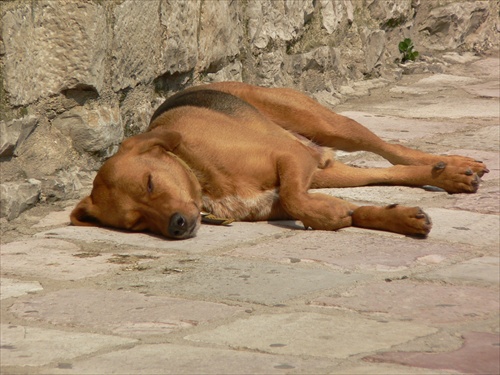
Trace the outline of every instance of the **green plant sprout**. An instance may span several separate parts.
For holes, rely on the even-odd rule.
[[[398,46],[400,51],[403,55],[402,59],[402,63],[404,63],[407,61],[414,61],[418,57],[419,53],[418,51],[413,51],[413,43],[411,39],[407,38],[400,42]]]

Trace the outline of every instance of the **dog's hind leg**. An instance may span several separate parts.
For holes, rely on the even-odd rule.
[[[395,165],[433,165],[440,162],[459,167],[469,168],[480,176],[489,171],[484,164],[471,158],[460,156],[442,156],[429,154],[399,145],[386,142],[361,124],[349,118],[335,113],[304,94],[294,90],[285,88],[269,88],[255,87],[243,85],[240,89],[233,91],[235,95],[239,96],[253,105],[275,123],[288,130],[302,135],[320,145],[351,152],[356,151],[369,151],[380,155]]]
[[[324,169],[319,169],[314,173],[310,188],[322,188],[351,187],[373,185],[396,185],[420,187],[426,185],[430,185],[439,187],[450,193],[473,193],[477,191],[479,184],[479,178],[470,168],[466,167],[447,166],[445,163],[437,163],[434,165],[410,166],[398,165],[387,168],[359,168],[348,166],[337,161],[335,161]]]

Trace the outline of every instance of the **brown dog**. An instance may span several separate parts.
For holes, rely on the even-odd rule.
[[[430,219],[421,209],[392,205],[384,207],[358,206],[328,195],[308,193],[309,188],[351,187],[378,184],[413,186],[434,185],[451,193],[473,193],[478,189],[479,177],[488,171],[482,162],[459,156],[436,156],[385,142],[357,122],[334,113],[308,97],[291,89],[257,87],[241,83],[229,82],[190,88],[169,98],[154,112],[148,131],[124,141],[117,154],[106,161],[96,176],[91,195],[80,202],[70,215],[73,225],[107,226],[135,231],[147,231],[178,239],[193,237],[200,225],[200,210],[219,216],[245,221],[296,219],[312,229],[331,230],[352,226],[390,231],[403,234],[425,236],[431,229]],[[365,169],[350,167],[334,160],[333,148],[348,151],[366,150],[381,155],[395,165],[389,168]]]

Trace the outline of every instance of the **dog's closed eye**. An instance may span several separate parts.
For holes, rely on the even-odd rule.
[[[152,193],[154,189],[154,185],[152,180],[152,176],[151,173],[148,177],[147,186],[147,190],[150,195]]]

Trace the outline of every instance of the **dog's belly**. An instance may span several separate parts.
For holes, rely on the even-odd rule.
[[[213,199],[205,195],[202,197],[203,209],[208,212],[220,217],[230,218],[241,221],[253,221],[266,220],[272,218],[274,210],[276,212],[276,207],[279,203],[279,194],[277,189],[273,189],[258,193],[250,197],[229,196],[217,199]]]

